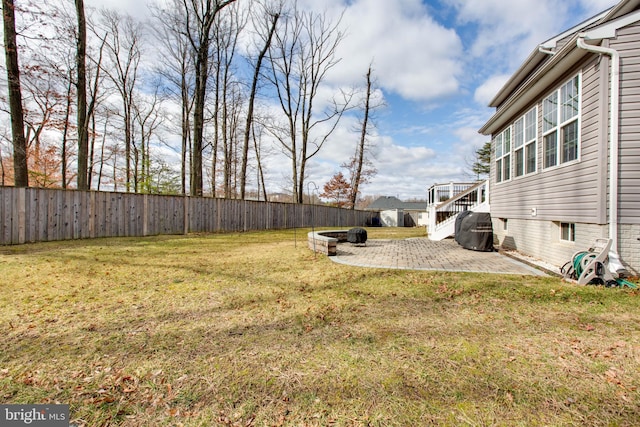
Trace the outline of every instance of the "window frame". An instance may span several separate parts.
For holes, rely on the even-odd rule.
[[[513,170],[513,176],[517,179],[537,172],[537,151],[538,129],[538,106],[536,104],[513,122],[513,157],[514,161]],[[521,131],[520,126],[519,121],[521,124]]]
[[[565,222],[559,222],[559,238],[560,242],[575,243],[576,240],[575,223]],[[565,229],[567,232],[567,238],[565,238]]]
[[[512,138],[512,126],[510,125],[494,137],[494,152],[496,169],[495,179],[496,183],[500,183],[510,181],[513,175],[511,162],[513,141]]]
[[[542,169],[551,169],[580,161],[582,98],[582,74],[578,73],[566,81],[542,99],[542,133],[541,142],[543,146],[542,152],[543,156],[542,163]]]

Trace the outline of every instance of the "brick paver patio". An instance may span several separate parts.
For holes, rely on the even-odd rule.
[[[417,270],[431,270],[529,275],[546,275],[544,272],[521,262],[496,252],[483,252],[464,249],[451,239],[440,241],[432,241],[426,238],[414,238],[403,240],[368,240],[365,245],[354,245],[347,243],[339,243],[337,255],[330,257],[334,262],[363,267],[370,267]]]

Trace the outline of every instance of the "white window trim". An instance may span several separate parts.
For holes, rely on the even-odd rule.
[[[582,153],[581,146],[581,131],[582,109],[582,94],[583,88],[582,73],[580,72],[564,82],[555,89],[542,98],[541,104],[542,108],[541,120],[544,120],[544,100],[554,93],[557,93],[558,102],[556,114],[557,114],[557,125],[551,129],[546,131],[542,130],[542,134],[539,139],[541,146],[541,151],[542,156],[540,165],[542,170],[546,171],[568,166],[580,162]],[[577,115],[568,120],[561,122],[561,107],[560,103],[561,97],[561,88],[577,77],[578,79],[578,110]],[[576,158],[570,161],[562,162],[562,152],[561,129],[568,124],[575,120],[577,123],[577,137]],[[544,137],[554,132],[558,133],[556,134],[556,164],[551,166],[545,166],[546,154]]]
[[[522,179],[526,177],[531,176],[538,173],[539,169],[538,165],[539,133],[538,125],[539,121],[538,110],[538,104],[527,110],[524,114],[516,119],[513,124],[515,129],[515,122],[521,119],[523,120],[523,137],[524,141],[522,146],[517,150],[522,149],[523,151],[523,175],[516,175],[516,159],[515,134],[512,135],[512,152],[513,166],[511,175],[514,180]],[[531,111],[535,111],[534,118],[534,138],[526,141],[526,136],[527,122],[526,117]],[[527,147],[533,144],[535,156],[535,161],[534,170],[530,172],[527,172]]]
[[[510,181],[514,178],[513,159],[513,132],[512,125],[509,125],[500,132],[494,139],[494,152],[495,158],[493,163],[496,171],[495,177],[495,181],[497,185]],[[509,162],[509,178],[504,180],[505,161],[503,160],[508,156]],[[499,138],[502,148],[501,155],[499,158],[496,154],[496,145]],[[505,138],[508,131],[509,135],[509,150],[504,150]],[[501,181],[496,180],[498,177],[497,164],[502,159],[500,175]]]
[[[576,229],[576,227],[575,223],[567,222],[562,222],[562,221],[558,223],[559,241],[563,243],[566,243],[575,244],[576,237],[575,233],[576,233],[575,227]],[[569,227],[570,233],[569,240],[563,238],[562,228],[564,224],[568,225]],[[572,241],[571,237],[573,237]]]

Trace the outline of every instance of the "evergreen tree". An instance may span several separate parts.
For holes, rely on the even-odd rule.
[[[477,176],[478,180],[482,176],[488,176],[490,172],[491,152],[491,142],[487,141],[482,147],[475,151],[476,158],[472,166],[472,170],[473,174]]]

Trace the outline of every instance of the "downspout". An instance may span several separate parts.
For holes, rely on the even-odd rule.
[[[617,255],[618,251],[618,185],[619,175],[618,171],[619,163],[619,94],[620,82],[619,69],[620,59],[619,54],[615,49],[599,46],[588,45],[585,41],[586,34],[579,34],[577,41],[577,46],[582,49],[592,52],[607,55],[611,57],[611,85],[610,108],[610,133],[609,137],[610,143],[610,162],[609,185],[610,190],[609,199],[609,236],[612,240],[611,252]]]

